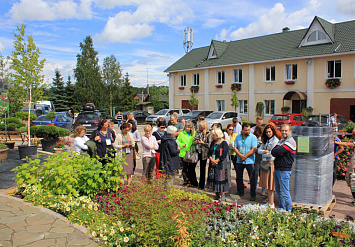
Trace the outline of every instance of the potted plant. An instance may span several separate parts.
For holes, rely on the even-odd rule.
[[[69,147],[71,143],[69,140],[69,138],[60,138],[58,143],[54,146],[54,153],[62,153],[62,152],[67,150],[67,147]]]
[[[191,86],[190,90],[192,94],[193,93],[198,93],[199,89],[199,86]]]
[[[281,108],[282,113],[284,114],[290,111],[291,108],[289,106],[285,106]]]
[[[54,151],[54,147],[57,145],[59,136],[60,137],[65,137],[70,135],[70,131],[66,129],[52,125],[43,125],[39,126],[33,126],[31,127],[31,131],[32,135],[37,137],[39,138],[43,138],[41,141],[43,151],[53,152]]]
[[[232,85],[231,83],[231,90],[234,91],[240,91],[241,89],[241,84],[237,83],[233,83]]]
[[[179,87],[180,90],[184,90],[186,88],[182,86]]]
[[[341,84],[341,83],[340,79],[336,78],[330,78],[332,79],[327,79],[325,83],[325,84],[329,89],[333,89],[340,86]]]
[[[0,146],[0,163],[2,163],[6,161],[8,153],[9,148],[5,144],[1,143]]]
[[[55,125],[53,123],[53,121],[57,116],[58,115],[54,112],[49,112],[46,116],[46,118],[50,120],[51,121],[51,125]]]
[[[288,85],[296,84],[295,83],[295,81],[290,80],[288,81],[283,82]]]
[[[222,88],[224,86],[220,84],[216,84],[215,87],[218,88]]]

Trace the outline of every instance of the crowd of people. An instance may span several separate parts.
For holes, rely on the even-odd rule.
[[[105,165],[107,157],[124,154],[126,164],[123,169],[127,178],[127,184],[131,184],[131,179],[136,167],[136,159],[140,158],[137,142],[142,142],[142,151],[143,175],[149,183],[155,173],[156,178],[171,181],[178,175],[180,170],[184,186],[200,189],[198,190],[211,189],[216,193],[215,199],[225,201],[225,194],[231,187],[231,180],[232,164],[236,174],[237,194],[243,198],[246,186],[243,181],[244,169],[248,172],[250,188],[250,201],[254,201],[256,197],[256,191],[258,184],[262,189],[261,196],[267,198],[267,206],[274,208],[275,191],[278,196],[280,208],[288,211],[292,209],[292,202],[289,189],[289,182],[296,151],[296,142],[292,136],[292,129],[290,125],[283,124],[280,132],[274,123],[269,123],[264,126],[262,117],[257,117],[256,124],[252,129],[248,121],[241,125],[237,118],[233,118],[233,124],[229,124],[224,133],[219,124],[213,124],[210,132],[207,122],[202,117],[198,119],[197,130],[192,122],[181,123],[177,121],[178,116],[175,112],[168,123],[164,118],[158,118],[154,129],[150,124],[144,127],[144,136],[140,137],[133,114],[128,114],[128,120],[124,122],[120,115],[118,123],[121,133],[114,133],[113,124],[104,119],[99,122],[98,129],[92,133],[90,140],[86,135],[86,128],[80,125],[75,131],[75,149],[78,153],[83,150],[96,149],[96,153]],[[355,145],[355,143],[343,143],[336,139],[335,143],[338,147],[335,152],[335,157],[343,150],[343,146]],[[196,173],[196,166],[199,162],[200,172],[198,179]]]

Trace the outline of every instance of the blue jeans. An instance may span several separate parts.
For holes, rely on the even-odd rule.
[[[250,182],[250,193],[251,197],[255,197],[256,193],[256,188],[254,176],[254,164],[246,164],[238,163],[235,165],[235,169],[237,174],[237,190],[239,195],[243,195],[244,194],[244,190],[243,177],[244,169],[247,169],[248,174]]]
[[[118,129],[120,127],[121,121],[118,121]]]
[[[286,171],[274,170],[274,175],[275,189],[279,199],[279,209],[283,209],[287,211],[291,211],[292,209],[292,202],[290,193],[289,188],[289,182],[291,174],[291,171]]]

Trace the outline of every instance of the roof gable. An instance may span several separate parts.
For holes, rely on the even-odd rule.
[[[308,29],[301,42],[300,43],[299,47],[312,45],[316,45],[330,43],[334,43],[334,37],[333,24],[321,18],[316,16],[313,20]]]

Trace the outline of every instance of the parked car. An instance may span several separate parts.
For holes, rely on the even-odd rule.
[[[312,115],[308,116],[306,123],[303,125],[310,126],[331,126],[330,117],[333,115],[331,114],[320,114],[316,115]],[[340,130],[344,129],[347,125],[349,121],[347,118],[342,115],[337,115],[337,122],[340,123],[342,123],[338,126],[338,130]]]
[[[154,125],[156,122],[157,118],[161,117],[165,119],[165,120],[167,123],[170,119],[170,114],[171,116],[174,112],[178,113],[179,116],[183,116],[188,113],[192,111],[188,109],[162,109],[153,115],[149,115],[145,120],[145,123],[148,124]]]
[[[278,129],[280,129],[282,124],[299,125],[303,125],[307,120],[307,118],[302,114],[295,114],[291,113],[293,114],[276,114],[268,121],[270,122],[274,122]]]
[[[73,124],[71,119],[67,118],[63,115],[57,115],[57,117],[52,121],[45,116],[47,115],[42,115],[32,122],[32,126],[43,125],[50,125],[52,124],[58,127],[61,127],[67,129],[71,131],[72,130],[72,126]]]
[[[194,111],[188,113],[182,116],[179,116],[178,118],[178,122],[180,122],[183,117],[187,123],[188,122],[190,121],[193,122],[196,126],[198,119],[199,116],[203,116],[207,117],[209,114],[213,112],[213,111],[198,110],[194,110]]]
[[[74,125],[74,130],[77,126],[82,125],[87,128],[87,133],[88,137],[92,132],[98,128],[98,124],[101,116],[99,111],[83,111],[81,112],[80,112],[75,120]]]
[[[30,114],[36,114],[37,116],[38,117],[42,115],[43,115],[43,111],[40,109],[30,109]],[[26,109],[25,107],[24,109],[20,110],[24,112],[28,112],[28,108]]]
[[[138,124],[143,124],[145,123],[145,119],[150,115],[147,111],[143,111],[135,110],[136,111],[132,111],[122,112],[121,114],[123,118],[123,121],[126,121],[128,113],[133,113],[134,117],[136,120]],[[110,120],[117,124],[117,118],[116,120],[114,115]]]
[[[57,115],[60,116],[58,115],[64,116],[72,121],[73,121],[73,118],[67,114],[69,113],[67,112],[56,112]]]
[[[226,128],[228,124],[232,124],[234,116],[235,117],[237,117],[239,122],[242,123],[242,120],[239,116],[238,118],[238,113],[229,111],[215,111],[208,115],[205,119],[206,122],[207,120],[208,126],[210,129],[214,123],[216,123],[220,124],[223,130],[226,129]]]

